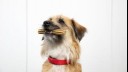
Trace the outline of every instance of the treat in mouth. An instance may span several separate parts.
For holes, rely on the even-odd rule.
[[[61,35],[65,34],[65,30],[60,29],[56,29],[51,31],[49,30],[50,31],[42,29],[38,29],[38,34],[50,34]]]

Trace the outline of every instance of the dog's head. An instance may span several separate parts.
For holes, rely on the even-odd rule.
[[[79,24],[74,20],[64,16],[60,15],[58,16],[54,16],[43,22],[43,26],[42,24],[44,30],[47,32],[44,34],[46,39],[51,42],[58,43],[62,43],[65,38],[68,39],[66,38],[71,38],[74,39],[72,38],[79,40],[77,41],[81,41],[82,37],[83,38],[85,31],[86,33],[86,28]],[[64,35],[56,35],[51,33],[51,31],[56,30],[57,29],[61,29],[66,31],[66,34]]]

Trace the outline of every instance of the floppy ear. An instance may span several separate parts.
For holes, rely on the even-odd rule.
[[[86,28],[79,24],[74,20],[72,18],[72,26],[76,37],[80,42],[83,37],[85,32],[87,31]]]

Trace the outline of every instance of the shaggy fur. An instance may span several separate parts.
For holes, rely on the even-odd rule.
[[[81,66],[78,62],[78,60],[80,56],[80,47],[79,43],[83,37],[85,32],[86,32],[86,28],[77,23],[76,21],[67,17],[60,15],[58,16],[54,16],[48,19],[47,21],[51,23],[52,25],[53,26],[48,28],[51,30],[55,30],[53,29],[58,28],[65,30],[66,32],[66,34],[62,35],[56,35],[48,34],[44,34],[44,41],[42,45],[42,50],[41,54],[44,56],[48,56],[48,57],[50,56],[57,59],[65,60],[65,59],[69,62],[71,63],[67,65],[55,65],[48,62],[50,61],[46,61],[43,65],[43,67],[42,72],[82,72]],[[44,25],[43,28],[45,29]]]

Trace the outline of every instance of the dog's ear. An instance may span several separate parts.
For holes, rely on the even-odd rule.
[[[71,20],[72,22],[72,26],[76,37],[80,42],[82,38],[83,38],[84,34],[87,30],[85,27],[79,24],[73,19]]]

